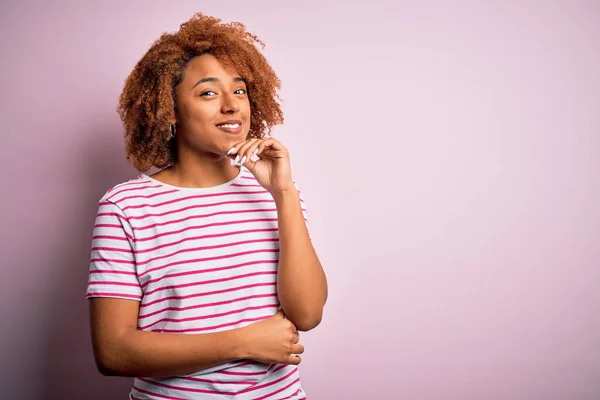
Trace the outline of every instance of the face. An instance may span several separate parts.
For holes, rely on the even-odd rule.
[[[234,68],[226,68],[212,55],[206,54],[195,58],[188,63],[184,74],[184,78],[176,88],[177,104],[177,134],[180,150],[183,146],[197,153],[208,155],[223,155],[235,144],[246,139],[250,128],[250,107],[246,84]]]

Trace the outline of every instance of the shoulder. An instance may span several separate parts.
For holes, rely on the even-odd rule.
[[[99,203],[117,203],[129,196],[143,194],[143,192],[156,187],[154,182],[144,174],[140,174],[135,178],[129,180],[118,184],[108,189],[101,198]]]

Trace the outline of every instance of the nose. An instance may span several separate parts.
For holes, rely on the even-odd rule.
[[[222,113],[227,114],[233,114],[238,113],[240,109],[239,104],[237,100],[234,95],[230,94],[225,94],[222,98],[223,100],[221,109]]]

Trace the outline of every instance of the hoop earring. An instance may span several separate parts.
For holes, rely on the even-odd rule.
[[[171,135],[171,139],[175,139],[176,133],[176,129],[174,125],[172,123],[170,126]]]

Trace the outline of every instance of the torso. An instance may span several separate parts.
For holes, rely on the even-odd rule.
[[[194,334],[216,332],[242,327],[273,315],[279,308],[276,289],[277,266],[279,257],[277,214],[273,197],[261,187],[247,170],[243,170],[236,179],[223,185],[207,189],[185,189],[169,186],[145,175],[116,187],[105,198],[122,209],[131,227],[136,274],[142,291],[138,323],[139,329],[156,332]],[[254,398],[285,399],[304,399],[305,395],[300,385],[297,367],[288,365],[268,364],[245,360],[241,360],[198,372],[189,376],[162,379],[136,378],[131,394],[133,399],[249,399]]]

